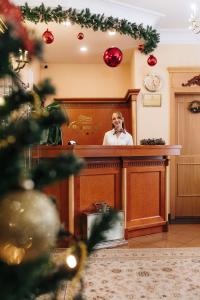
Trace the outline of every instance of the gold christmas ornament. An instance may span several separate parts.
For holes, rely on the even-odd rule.
[[[57,234],[60,228],[60,223],[58,213],[56,208],[52,201],[44,194],[35,190],[24,190],[10,193],[5,196],[0,201],[0,258],[10,264],[18,264],[23,260],[28,260],[36,258],[46,251],[48,251],[55,245]]]
[[[1,244],[0,249],[0,256],[1,260],[2,260],[8,263],[13,265],[20,264],[24,258],[25,254],[25,250],[24,248],[20,248],[16,247],[11,244]]]

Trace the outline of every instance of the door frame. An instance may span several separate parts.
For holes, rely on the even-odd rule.
[[[194,85],[188,86],[182,86],[182,83],[186,83],[195,76],[200,76],[200,67],[168,67],[169,76],[169,80],[170,102],[170,144],[174,145],[177,143],[176,128],[176,95],[184,95],[195,94],[200,95],[200,81]],[[176,171],[176,157],[171,155],[170,160],[170,181],[169,179],[170,187],[170,199],[169,203],[170,207],[169,212],[170,210],[170,216],[172,220],[176,218],[176,208],[175,210],[176,205],[175,201],[176,201],[177,184]]]

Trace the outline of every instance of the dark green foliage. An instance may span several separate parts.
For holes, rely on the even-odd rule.
[[[6,149],[1,150],[0,153],[0,176],[1,180],[0,187],[0,200],[3,195],[9,191],[18,189],[20,183],[21,171],[23,163],[23,159],[19,153],[14,151],[14,150],[11,146]],[[8,166],[8,162],[9,160],[9,164]]]
[[[62,279],[63,280],[71,280],[75,275],[77,271],[69,272],[67,268],[63,265],[56,267],[55,263],[51,262],[48,254],[47,254],[35,260],[20,264],[21,265],[12,265],[8,266],[5,262],[0,261],[0,294],[1,300],[33,300],[39,295],[53,292],[52,297],[57,290]]]
[[[0,106],[0,117],[1,117],[5,118],[8,115],[13,111],[17,109],[23,104],[29,102],[29,103],[33,103],[34,97],[33,99],[33,95],[24,91],[23,89],[19,88],[17,91],[15,90],[8,96],[5,97],[5,104],[4,106]]]
[[[37,85],[38,86],[34,85],[33,88],[34,92],[36,92],[40,98],[41,99],[43,100],[45,97],[46,96],[50,95],[54,95],[56,90],[55,90],[54,86],[52,86],[50,79],[45,79],[45,80]]]
[[[161,138],[150,138],[152,139],[148,138],[150,139],[142,139],[140,142],[141,145],[165,145],[165,141]]]
[[[84,161],[81,159],[76,158],[73,154],[64,154],[50,160],[41,160],[39,165],[35,166],[35,168],[33,168],[31,177],[35,183],[36,188],[41,188],[44,186],[56,181],[61,180],[73,174],[77,174],[79,171],[84,165]]]
[[[97,219],[97,220],[93,225],[90,238],[89,239],[87,242],[88,252],[90,255],[94,250],[95,246],[99,243],[105,241],[105,234],[109,229],[113,227],[114,223],[119,219],[117,211],[110,209],[109,211],[102,214],[101,218]],[[101,230],[98,229],[102,228],[101,229]]]
[[[49,110],[48,114],[44,114],[42,117],[38,118],[38,123],[45,128],[49,128],[50,126],[55,125],[61,126],[63,124],[67,122],[66,116],[62,110],[58,109],[54,110]]]
[[[43,3],[37,7],[30,8],[27,3],[23,6],[21,6],[21,10],[25,20],[33,22],[37,24],[39,22],[43,22],[47,23],[52,22],[60,23],[69,20],[74,24],[78,24],[82,27],[91,28],[95,31],[99,30],[105,32],[105,31],[114,29],[121,34],[127,35],[135,39],[140,39],[144,41],[144,50],[139,50],[146,54],[147,54],[153,51],[157,46],[160,40],[159,33],[149,25],[145,29],[142,24],[137,25],[136,23],[132,23],[124,19],[120,19],[112,17],[113,16],[106,17],[102,14],[92,14],[88,8],[79,11],[75,9],[71,8],[64,10],[60,5],[55,8],[45,7]]]
[[[35,260],[23,263],[19,265],[8,265],[2,261],[0,261],[0,300],[34,300],[38,296],[47,293],[51,293],[53,300],[56,293],[62,280],[72,280],[76,274],[77,269],[70,271],[63,265],[57,267],[50,259],[49,255],[47,254]],[[102,218],[99,222],[95,224],[90,239],[86,243],[88,250],[88,254],[90,254],[94,251],[94,247],[100,242],[104,241],[104,233],[111,228],[111,227],[117,219],[117,212],[111,211],[102,215]],[[81,279],[80,291],[78,295],[74,296],[73,300],[83,300],[82,292],[83,290],[83,279]],[[80,249],[76,248],[78,258],[80,254]],[[61,235],[62,239],[66,233]],[[74,246],[76,243],[76,239],[74,239]]]
[[[48,79],[37,86],[34,86],[34,91],[25,91],[22,87],[20,77],[13,70],[10,60],[10,54],[18,54],[19,48],[24,49],[25,42],[31,44],[26,35],[22,38],[13,34],[14,27],[7,24],[7,30],[0,34],[0,78],[8,77],[12,78],[14,88],[12,93],[8,96],[4,97],[5,103],[1,102],[0,113],[0,200],[5,199],[4,195],[23,189],[23,182],[30,178],[33,182],[34,188],[41,189],[46,185],[65,178],[73,174],[77,174],[84,165],[83,160],[71,154],[62,154],[54,159],[37,161],[37,164],[30,165],[29,168],[25,168],[25,161],[27,157],[24,153],[29,153],[28,159],[31,159],[31,151],[32,147],[37,148],[44,130],[52,126],[60,126],[68,120],[55,102],[45,108],[42,106],[45,96],[56,92]],[[59,266],[54,264],[48,253],[42,253],[35,259],[22,262],[18,265],[10,265],[3,261],[3,256],[1,256],[0,265],[0,300],[33,300],[39,295],[46,293],[52,294],[52,299],[56,299],[56,293],[62,280],[71,280],[77,274],[80,262],[78,262],[78,267],[73,270],[69,270],[64,264]],[[109,229],[116,216],[112,212],[103,216],[101,223],[95,225],[91,238],[85,245],[88,250],[89,254],[93,252],[93,247],[104,239],[103,231]],[[69,246],[72,241],[74,249],[77,258],[81,258],[81,249],[77,239],[68,233],[60,232],[58,239],[69,239]],[[26,6],[26,11],[30,17],[39,18],[42,10],[45,23],[49,20],[50,9],[45,9],[44,4],[33,12]],[[33,52],[38,59],[40,56],[40,43],[34,42],[32,48]],[[62,9],[58,7],[55,13],[58,13],[57,20],[61,20],[63,17]],[[31,109],[23,115],[18,114],[21,108],[26,109],[25,104]],[[79,300],[83,299],[80,293],[75,299]],[[2,241],[9,246],[10,241]],[[14,119],[13,112],[18,113]],[[1,240],[0,242],[0,253],[2,249]],[[13,5],[10,10],[13,12]],[[7,10],[6,15],[10,12]],[[18,29],[20,32],[20,25]]]
[[[24,263],[20,265],[10,266],[0,260],[0,298],[3,300],[28,300],[35,299],[36,294],[35,293],[39,281],[53,268],[49,262],[49,256],[45,256],[31,262]]]
[[[0,59],[0,78],[2,78],[6,73],[6,75],[9,74],[9,75],[13,74],[12,70],[10,67],[10,63],[8,53],[14,54],[17,55],[20,48],[22,49],[24,48],[23,43],[21,39],[13,39],[12,34],[11,25],[9,25],[8,28],[2,36],[1,34],[0,43],[0,54],[1,52]]]

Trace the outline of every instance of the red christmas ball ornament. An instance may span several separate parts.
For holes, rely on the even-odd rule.
[[[112,48],[108,48],[104,53],[104,54],[103,58],[105,63],[110,67],[114,67],[118,66],[121,62],[123,57],[123,53],[122,52],[119,48],[115,47],[110,47]]]
[[[157,59],[154,55],[150,55],[147,60],[148,65],[151,66],[155,66],[157,63]]]
[[[77,37],[80,41],[81,40],[84,38],[84,35],[81,31],[80,33],[78,33]]]
[[[54,40],[54,36],[52,32],[47,29],[43,34],[42,36],[43,40],[46,44],[51,44]]]
[[[142,52],[144,51],[144,44],[140,44],[138,47],[138,50]]]

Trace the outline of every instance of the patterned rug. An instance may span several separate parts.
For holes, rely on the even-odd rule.
[[[94,254],[89,260],[87,270],[85,271],[84,280],[85,291],[84,293],[85,299],[92,300],[107,300],[112,299],[116,300],[131,299],[137,300],[141,299],[156,300],[161,299],[200,300],[200,248],[178,248],[174,249],[170,248],[138,249],[114,249],[98,250]],[[66,285],[64,282],[59,295],[59,300],[67,300]]]

